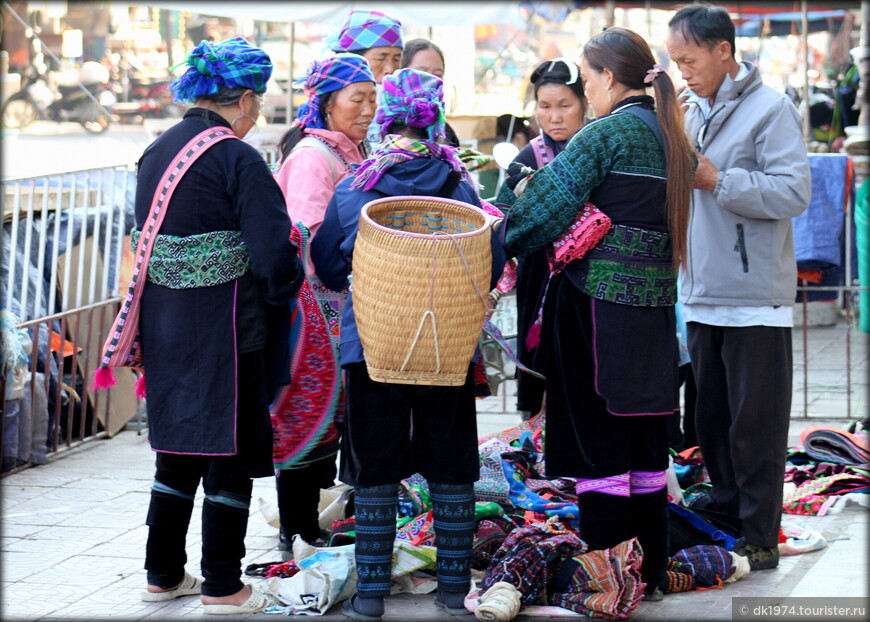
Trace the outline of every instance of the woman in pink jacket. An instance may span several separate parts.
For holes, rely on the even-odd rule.
[[[320,490],[334,484],[339,435],[336,422],[343,414],[344,403],[338,359],[338,342],[341,314],[346,292],[333,292],[321,283],[307,257],[308,242],[322,223],[326,209],[338,183],[353,172],[351,166],[360,164],[364,159],[362,143],[376,110],[375,80],[366,59],[356,54],[343,53],[312,63],[303,83],[309,100],[301,106],[293,126],[281,139],[282,160],[276,178],[284,194],[288,213],[294,223],[293,235],[306,266],[306,281],[293,305],[293,321],[290,329],[291,361],[291,383],[283,388],[272,403],[273,452],[281,529],[281,544],[285,560],[292,558],[292,540],[295,533],[311,544],[321,537],[317,512]]]

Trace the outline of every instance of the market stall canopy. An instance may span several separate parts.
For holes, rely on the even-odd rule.
[[[801,34],[802,12],[783,12],[772,14],[759,14],[745,20],[736,27],[736,36],[758,37],[763,31],[766,36],[783,36],[793,34]],[[807,16],[808,23],[807,32],[813,32],[826,31],[830,29],[830,20],[843,20],[848,12],[844,10],[833,10],[831,11],[808,11]],[[768,21],[768,27],[763,29],[764,21]]]
[[[523,28],[527,24],[520,6],[543,16],[564,16],[578,6],[578,2],[562,1],[532,2],[464,2],[452,1],[388,2],[357,1],[337,2],[222,2],[205,2],[194,0],[186,3],[148,1],[147,6],[176,11],[181,10],[214,16],[274,22],[307,22],[341,24],[351,10],[374,10],[381,11],[401,21],[404,25],[433,26],[500,24]]]

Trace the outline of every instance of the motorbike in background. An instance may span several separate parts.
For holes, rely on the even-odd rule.
[[[60,73],[47,71],[46,65],[38,58],[32,63],[30,75],[25,75],[21,90],[8,98],[0,113],[3,128],[21,130],[37,120],[49,120],[57,122],[78,122],[89,132],[101,133],[107,130],[112,120],[108,109],[117,101],[109,86],[109,71],[100,64],[92,61],[85,62],[79,70]]]

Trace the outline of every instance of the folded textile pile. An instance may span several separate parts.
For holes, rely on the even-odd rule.
[[[870,464],[870,449],[868,449],[868,434],[866,430],[862,429],[853,433],[828,427],[814,426],[804,430],[801,435],[801,441],[807,454],[814,460],[859,466]]]
[[[558,581],[551,586],[547,598],[548,603],[588,616],[621,621],[630,617],[643,597],[644,583],[640,578],[640,567],[642,560],[642,553],[636,537],[608,549],[592,551],[576,556],[564,564]]]
[[[521,602],[526,605],[535,603],[544,589],[560,569],[564,561],[575,555],[586,551],[587,546],[576,534],[557,522],[543,524],[536,524],[516,529],[510,533],[494,555],[488,567],[482,583],[482,589],[487,590],[500,580],[515,585],[521,596]]]

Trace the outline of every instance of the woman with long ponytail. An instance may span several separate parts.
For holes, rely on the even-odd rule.
[[[668,465],[667,416],[678,409],[677,377],[678,357],[675,316],[677,268],[684,259],[693,166],[672,81],[656,62],[648,45],[637,33],[623,28],[609,28],[586,42],[580,66],[585,95],[596,118],[584,126],[554,160],[533,174],[507,216],[506,242],[511,251],[527,252],[548,248],[552,273],[545,297],[540,336],[544,358],[535,367],[546,375],[547,431],[545,447],[547,475],[577,477],[580,534],[592,549],[605,549],[636,537],[645,552],[641,572],[648,599],[660,600],[669,552],[666,471]]]

